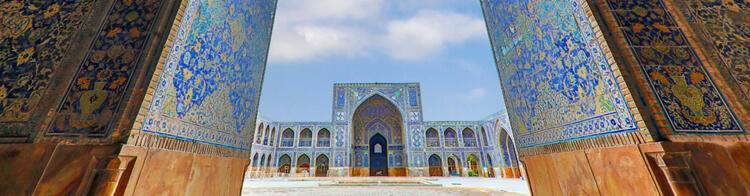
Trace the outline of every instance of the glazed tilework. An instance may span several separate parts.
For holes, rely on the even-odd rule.
[[[635,123],[601,47],[594,33],[594,29],[579,0],[481,0],[482,5],[497,65],[510,118],[519,148],[525,148],[593,137],[600,135],[632,131],[636,129]]]
[[[64,96],[63,101],[58,108],[52,124],[46,132],[46,136],[78,136],[84,134],[88,137],[107,137],[112,122],[136,67],[142,54],[143,49],[148,40],[152,26],[156,19],[162,5],[161,1],[137,0],[133,1],[116,1],[110,10],[96,37],[87,52]]]
[[[274,17],[276,1],[272,0],[249,1],[227,0],[216,1],[198,0],[191,0],[188,4],[166,61],[163,72],[158,78],[158,84],[144,120],[142,132],[170,136],[240,150],[249,150],[252,140],[252,134],[257,107]]]
[[[402,134],[407,131],[402,126],[402,120],[400,111],[388,100],[379,95],[374,95],[359,105],[355,111],[352,119],[353,129],[353,141],[351,141],[354,151],[355,163],[354,165],[358,167],[369,167],[369,142],[371,137],[376,134],[380,134],[386,138],[388,149],[388,167],[400,167],[404,165],[402,161],[404,156],[403,147]],[[391,147],[401,147],[400,151]]]
[[[507,113],[501,112],[490,115],[485,119],[477,121],[423,121],[421,117],[421,108],[419,84],[415,83],[348,83],[344,84],[334,84],[332,100],[332,122],[273,122],[259,118],[255,128],[284,130],[277,135],[262,135],[255,140],[265,141],[266,137],[280,137],[280,146],[267,145],[263,142],[253,144],[251,155],[273,155],[279,157],[286,155],[293,158],[304,154],[317,156],[323,154],[330,158],[334,167],[369,167],[369,138],[378,132],[388,140],[388,166],[412,168],[419,167],[427,167],[429,156],[434,155],[441,158],[453,155],[463,160],[472,153],[479,159],[491,158],[497,160],[503,160],[502,142],[513,142],[498,139],[501,130],[511,130],[507,122]],[[445,130],[454,130],[450,140],[456,145],[452,147],[444,145],[444,134]],[[303,138],[311,136],[302,136],[305,130],[311,130],[312,141]],[[316,144],[312,146],[300,146],[302,142]],[[517,157],[508,157],[509,161],[518,160]],[[506,156],[511,156],[514,152],[505,152]],[[480,137],[483,145],[477,144]],[[484,128],[485,132],[476,132]],[[433,130],[430,136],[427,130]],[[484,165],[488,160],[481,160]],[[319,138],[321,132],[324,139]]]
[[[73,37],[78,31],[87,15],[92,8],[94,0],[61,0],[59,1],[3,1],[0,5],[0,34],[0,62],[3,66],[0,70],[0,123],[11,122],[21,122],[28,121],[30,116],[42,97],[53,76],[61,66],[61,61],[66,54]],[[0,130],[0,135],[7,136],[26,133],[5,133],[11,130]]]
[[[687,40],[682,30],[661,0],[647,0],[634,2],[619,0],[607,0],[617,23],[624,35],[642,70],[673,130],[677,133],[744,133],[744,131],[714,83],[692,45]],[[688,7],[702,11],[706,20],[710,12],[715,11],[710,8],[719,1],[708,1],[698,4],[694,2]],[[742,36],[738,31],[733,31],[732,36],[723,35],[727,40]],[[726,29],[732,31],[733,25],[720,24],[724,27],[731,26]],[[747,65],[738,65],[738,70]],[[722,57],[728,58],[735,55],[726,55]],[[733,43],[742,45],[741,41]],[[743,50],[740,46],[737,50]]]
[[[686,0],[688,14],[692,20],[702,25],[703,33],[708,37],[718,53],[724,66],[731,70],[732,77],[739,85],[746,99],[750,99],[750,15],[750,1],[744,0],[722,0],[710,1]]]

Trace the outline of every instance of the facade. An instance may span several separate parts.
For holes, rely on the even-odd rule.
[[[256,136],[251,153],[250,175],[255,177],[272,176],[456,176],[520,177],[518,164],[505,112],[494,114],[484,120],[472,121],[423,121],[419,83],[351,83],[349,84],[334,84],[333,91],[332,122],[274,122],[259,118],[256,124]]]
[[[273,0],[238,1],[220,0],[139,0],[123,1],[61,0],[57,1],[0,1],[0,60],[4,66],[0,70],[0,180],[0,190],[7,195],[183,195],[190,192],[201,195],[239,195],[246,167],[256,176],[291,174],[342,176],[397,175],[422,176],[455,173],[466,176],[470,170],[502,177],[514,172],[514,156],[516,151],[533,195],[750,195],[750,135],[747,131],[750,122],[750,4],[745,0],[480,0],[508,112],[482,120],[466,122],[423,122],[418,84],[335,84],[331,122],[274,122],[256,118],[277,1]]]

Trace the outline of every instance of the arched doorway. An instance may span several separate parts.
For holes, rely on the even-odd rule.
[[[291,159],[289,155],[284,154],[279,158],[278,165],[279,165],[278,172],[280,173],[284,173],[288,174],[290,173],[291,163]]]
[[[513,178],[520,177],[520,172],[518,168],[518,164],[514,146],[512,138],[504,128],[500,128],[499,141],[502,151],[503,159],[502,161],[504,166],[502,176],[507,177]]]
[[[320,154],[316,159],[316,164],[315,176],[319,177],[323,177],[327,176],[328,172],[328,165],[329,167],[328,161],[329,163],[328,157],[323,154]]]
[[[257,170],[258,162],[258,154],[256,153],[253,157],[252,162],[251,171],[253,171]]]
[[[466,162],[469,168],[469,176],[479,176],[480,174],[478,166],[478,159],[475,155],[471,154],[467,157],[467,158]]]
[[[266,156],[265,154],[263,155],[262,156],[260,160],[259,169],[258,171],[262,173],[264,172],[266,160]]]
[[[272,173],[273,171],[273,170],[271,166],[272,166],[272,155],[270,155],[267,157],[266,168],[264,168],[265,171],[263,172]]]
[[[442,163],[442,162],[439,156],[435,154],[434,154],[430,156],[428,160],[429,168],[429,172],[430,176],[443,176]]]
[[[388,176],[388,159],[387,154],[388,156],[387,142],[385,138],[381,134],[377,133],[369,140],[369,144],[370,144],[369,148],[370,158],[369,162],[370,168],[370,176]]]
[[[301,173],[308,172],[309,174],[310,164],[310,160],[308,156],[303,154],[303,155],[300,156],[297,161],[297,173]]]
[[[488,165],[487,164],[488,172],[488,176],[486,177],[491,177],[489,178],[495,177],[495,172],[494,172],[492,160],[489,154],[487,154],[486,157]]]
[[[403,123],[402,114],[395,104],[383,96],[377,94],[371,96],[358,105],[353,114],[352,119],[352,150],[350,176],[357,176],[384,175],[397,176],[406,176],[406,162],[404,154],[403,129]]]
[[[460,162],[458,162],[459,159],[454,155],[455,156],[450,156],[447,161],[448,163],[449,176],[460,176]]]

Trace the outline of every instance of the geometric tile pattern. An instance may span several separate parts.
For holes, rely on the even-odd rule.
[[[491,41],[511,123],[520,149],[588,138],[608,134],[632,131],[636,130],[636,125],[601,47],[580,0],[482,0],[481,2]]]
[[[672,128],[677,133],[745,133],[708,73],[703,63],[699,58],[695,50],[661,0],[626,1],[622,0],[607,0],[617,23],[624,35],[642,70]],[[705,14],[709,14],[712,10],[703,10]],[[693,3],[694,6],[705,5],[710,3],[700,4]],[[733,37],[727,35],[727,40]]]
[[[212,1],[204,0],[191,0],[188,4],[166,61],[164,69],[158,80],[158,84],[144,121],[142,131],[149,133],[195,141],[228,148],[247,151],[252,143],[251,139],[259,96],[275,12],[276,0],[245,1],[227,0]]]

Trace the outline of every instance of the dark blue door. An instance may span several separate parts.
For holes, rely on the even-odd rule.
[[[386,139],[380,134],[375,134],[369,141],[370,165],[370,176],[388,176],[387,143]]]

